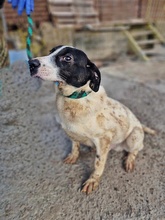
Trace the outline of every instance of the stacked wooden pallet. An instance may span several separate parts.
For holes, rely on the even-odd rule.
[[[59,27],[64,26],[73,26],[80,25],[97,23],[98,21],[98,15],[96,11],[95,12],[94,4],[93,0],[83,0],[85,1],[79,0],[62,0],[64,1],[56,0],[48,0],[49,7],[49,11],[52,16],[53,21],[55,25]]]
[[[48,6],[50,14],[52,15],[52,19],[54,24],[58,26],[59,24],[64,25],[62,24],[69,25],[74,25],[75,23],[75,15],[73,5],[73,1],[71,0],[62,0],[64,1],[56,0],[49,0],[48,2],[49,6]]]
[[[98,13],[97,13],[95,8],[94,5],[94,1],[92,0],[74,0],[74,6],[76,14],[76,23],[79,24],[97,24],[99,22]]]

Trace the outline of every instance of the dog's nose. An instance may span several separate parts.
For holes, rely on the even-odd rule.
[[[38,59],[32,59],[28,61],[31,75],[32,76],[36,74],[38,69],[40,66],[41,65]]]

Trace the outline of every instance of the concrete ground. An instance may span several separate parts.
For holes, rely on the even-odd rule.
[[[0,151],[0,209],[0,220],[95,220],[165,220],[165,214],[165,105],[165,63],[156,61],[145,63],[139,62],[121,61],[118,63],[113,63],[106,67],[101,68],[102,76],[102,83],[105,87],[108,95],[120,101],[129,107],[137,116],[141,122],[157,130],[157,136],[145,135],[145,149],[139,153],[136,162],[136,167],[133,173],[126,173],[122,166],[123,152],[110,151],[100,186],[97,191],[87,196],[79,191],[80,186],[92,170],[95,152],[85,147],[81,148],[81,155],[78,161],[75,165],[67,165],[61,162],[70,150],[71,145],[70,141],[56,121],[55,116],[53,83],[49,82],[43,82],[41,86],[38,80],[30,77],[26,64],[22,63],[13,64],[12,69],[0,70],[0,77],[2,78],[3,90],[0,99],[0,136],[1,140]]]

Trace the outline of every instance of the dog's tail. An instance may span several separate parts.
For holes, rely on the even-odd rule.
[[[157,131],[156,133],[156,130],[150,128],[142,124],[143,131],[147,133],[152,135],[156,135]]]

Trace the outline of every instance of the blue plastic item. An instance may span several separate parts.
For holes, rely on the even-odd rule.
[[[9,50],[9,58],[10,64],[12,64],[16,62],[17,61],[23,60],[22,61],[28,60],[27,53],[26,55],[26,50]]]
[[[12,4],[13,9],[14,8],[18,8],[17,11],[20,16],[24,10],[26,10],[26,14],[29,15],[30,15],[31,12],[34,11],[34,0],[8,0],[8,3]]]

